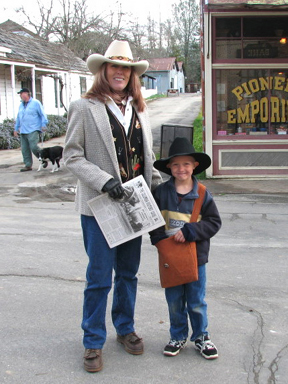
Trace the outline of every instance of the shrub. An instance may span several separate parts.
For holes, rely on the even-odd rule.
[[[20,139],[13,136],[15,121],[14,119],[5,119],[0,125],[0,149],[15,149],[20,147]],[[48,123],[47,128],[44,133],[44,137],[43,140],[46,141],[51,139],[55,137],[59,137],[65,135],[67,128],[67,118],[63,116],[48,115]]]
[[[67,126],[67,118],[63,116],[49,115],[48,116],[48,123],[47,128],[44,133],[44,141],[50,140],[51,139],[55,137],[59,137],[64,135],[66,134]]]
[[[0,123],[0,149],[15,149],[20,147],[20,139],[13,136],[15,121],[14,119],[5,119],[1,125]]]
[[[196,152],[203,152],[203,122],[202,115],[201,111],[195,120],[194,119],[193,126],[194,127],[193,134],[193,145],[195,149]],[[197,179],[206,179],[206,172],[204,171],[197,175]]]

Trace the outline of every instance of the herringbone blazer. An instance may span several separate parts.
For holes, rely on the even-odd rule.
[[[106,109],[105,104],[96,99],[80,99],[71,103],[69,108],[68,117],[68,125],[63,156],[65,165],[78,179],[76,195],[76,210],[81,214],[92,216],[92,212],[88,206],[87,201],[102,193],[102,189],[106,182],[113,178],[121,181],[116,152],[108,115]],[[153,190],[162,180],[160,174],[153,166],[155,158],[152,148],[152,136],[147,109],[142,113],[137,113],[142,128],[143,136],[144,164],[144,172],[143,176],[148,186]]]

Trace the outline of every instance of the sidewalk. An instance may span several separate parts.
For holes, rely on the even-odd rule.
[[[202,181],[214,195],[229,194],[288,194],[288,177],[286,178],[258,178],[250,179],[246,178],[228,179],[207,179]],[[14,150],[0,150],[0,168],[10,168],[8,167],[19,165],[19,169],[23,166],[21,150],[19,148]],[[59,145],[64,146],[65,136],[62,136],[43,143],[44,147]],[[37,159],[34,158],[34,170],[30,174],[35,175],[35,171],[37,171],[38,167]],[[21,179],[27,177],[27,173],[21,174]],[[63,168],[63,159],[61,165]],[[50,164],[48,168],[52,165]]]

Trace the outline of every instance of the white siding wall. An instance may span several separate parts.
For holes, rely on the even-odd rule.
[[[143,97],[146,98],[147,98],[151,96],[156,95],[158,91],[157,90],[157,86],[156,89],[146,89],[146,87],[141,87],[141,92]]]
[[[71,93],[70,102],[74,100],[76,100],[80,98],[81,96],[80,77],[85,77],[83,74],[77,74],[74,73],[70,74],[71,84]],[[90,76],[86,76],[86,89],[89,90],[91,87],[94,79],[92,75],[88,75]]]
[[[172,69],[170,72],[170,75],[169,88],[171,88],[171,81],[172,83],[172,88],[176,89],[178,88],[177,83],[177,73],[176,69]]]
[[[21,100],[19,95],[17,93],[21,88],[21,82],[15,79],[15,90],[13,95],[12,83],[11,78],[11,66],[0,65],[0,118],[0,122],[8,118],[16,118]],[[63,101],[67,109],[69,108],[69,103],[74,100],[81,98],[80,89],[80,77],[87,77],[87,90],[90,88],[93,82],[93,75],[88,76],[84,74],[74,73],[70,73],[60,72],[65,85],[63,91]],[[46,76],[42,76],[41,82],[42,86],[42,100],[44,109],[46,114],[58,115],[62,116],[65,112],[65,108],[55,107],[55,97],[54,78]],[[13,97],[14,95],[14,113],[13,110]]]
[[[184,73],[181,71],[179,71],[178,74],[178,89],[180,93],[180,89],[182,93],[185,93],[185,80]]]
[[[5,93],[6,95],[6,84],[5,67],[2,65],[0,65],[0,109],[0,118],[2,122],[6,117],[7,115],[7,103]]]
[[[4,65],[0,65],[0,99],[1,107],[0,118],[0,122],[8,118],[13,118],[13,90],[11,86],[11,70],[10,66],[5,67]],[[17,95],[15,99],[16,101],[14,107],[16,115],[17,114],[19,105],[18,101],[19,99],[19,95]],[[17,92],[17,87],[16,90]]]
[[[58,115],[58,108],[55,107],[55,94],[54,83],[54,79],[50,77],[43,76],[42,79],[42,100],[45,113],[48,114]],[[59,115],[63,115],[65,111],[64,108],[59,108]]]

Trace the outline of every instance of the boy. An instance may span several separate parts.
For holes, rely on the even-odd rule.
[[[186,138],[178,137],[171,144],[168,157],[154,162],[154,168],[171,176],[169,180],[158,186],[153,193],[155,199],[166,221],[165,227],[158,228],[150,233],[152,245],[155,245],[163,239],[173,235],[176,242],[196,242],[198,269],[198,281],[164,289],[169,311],[170,323],[170,340],[164,349],[164,356],[175,356],[186,346],[188,335],[188,315],[192,329],[192,335],[190,339],[203,357],[207,359],[214,359],[218,357],[218,352],[216,347],[212,342],[207,330],[208,323],[207,316],[207,305],[205,301],[206,275],[206,265],[208,258],[210,240],[219,230],[221,226],[221,220],[215,203],[210,193],[206,190],[200,214],[197,222],[189,222],[195,200],[198,196],[198,181],[193,175],[198,174],[208,168],[211,163],[210,157],[204,153],[197,153],[191,143]]]

